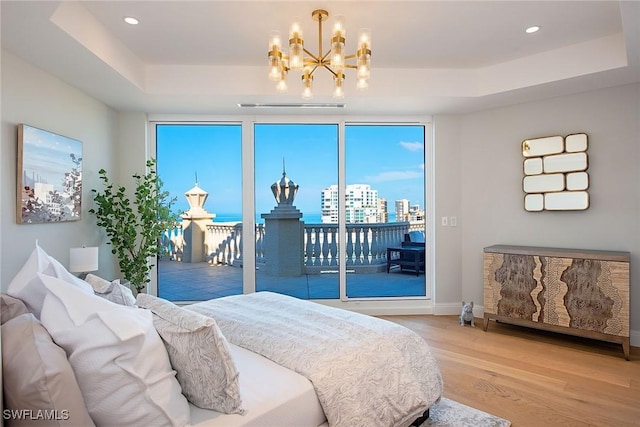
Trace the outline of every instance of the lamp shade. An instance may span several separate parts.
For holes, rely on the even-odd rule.
[[[98,270],[99,264],[99,256],[98,247],[80,247],[76,248],[70,248],[70,253],[69,270],[72,272],[89,272]]]

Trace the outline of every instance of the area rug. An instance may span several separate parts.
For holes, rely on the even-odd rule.
[[[420,427],[428,427],[432,426],[437,427],[508,427],[512,424],[507,420],[476,409],[446,398],[442,397],[440,401],[430,408],[429,419],[424,422]]]

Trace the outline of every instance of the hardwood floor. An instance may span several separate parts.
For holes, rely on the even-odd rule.
[[[460,327],[458,316],[379,316],[414,330],[429,343],[438,361],[443,377],[446,397],[510,420],[513,427],[536,426],[640,426],[640,348],[631,347],[631,361],[625,361],[621,345],[530,329],[491,321],[487,332],[482,331],[482,319],[476,319],[476,327]]]

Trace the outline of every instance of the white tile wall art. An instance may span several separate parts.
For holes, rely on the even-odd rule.
[[[565,136],[555,136],[527,139],[522,142],[522,153],[524,157],[523,169],[524,173],[523,184],[525,210],[533,212],[546,210],[555,211],[586,210],[589,206],[589,195],[587,190],[589,186],[588,163],[588,136],[582,132]]]

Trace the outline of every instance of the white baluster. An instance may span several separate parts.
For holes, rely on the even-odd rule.
[[[337,232],[337,226],[332,226],[330,229],[330,235],[331,239],[330,248],[330,255],[331,257],[329,265],[333,265],[334,266],[338,265],[338,259],[337,255],[338,249],[336,240]]]
[[[304,232],[305,238],[305,252],[306,252],[305,256],[306,260],[305,261],[305,265],[309,266],[313,265],[313,243],[312,245],[313,237],[313,227],[305,226]]]
[[[320,243],[320,236],[322,233],[322,227],[316,227],[315,230],[316,231],[315,236],[315,241],[313,247],[314,262],[313,265],[322,265],[322,253]]]
[[[354,255],[353,240],[354,227],[347,224],[346,233],[347,231],[347,246],[346,248],[347,258],[346,262],[348,266],[349,265],[354,264],[353,253]]]
[[[370,241],[369,236],[371,228],[370,226],[366,226],[362,229],[364,230],[363,235],[364,239],[363,244],[363,260],[364,264],[370,264],[370,260],[369,256],[371,252],[370,249]]]

